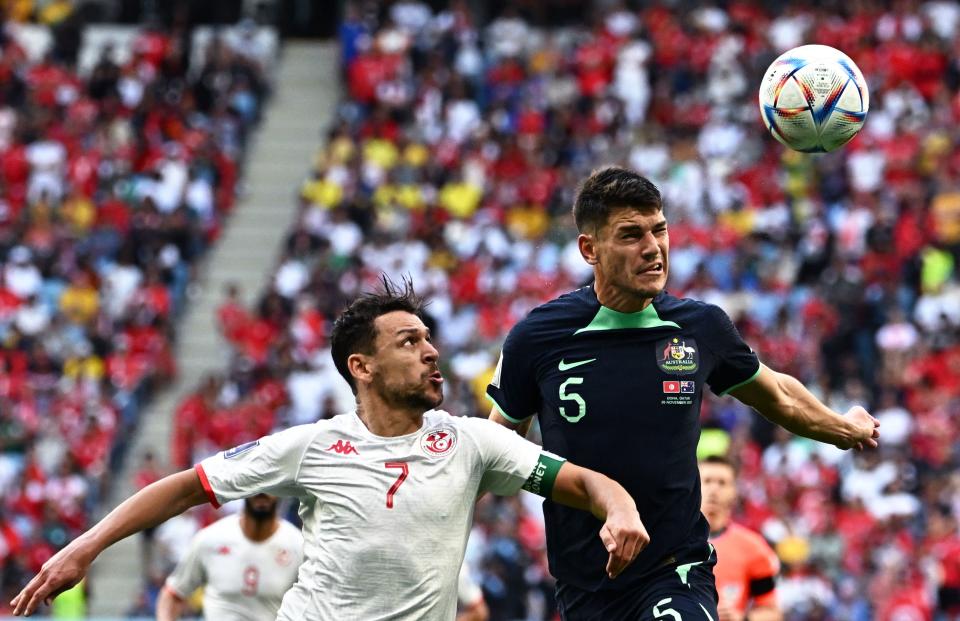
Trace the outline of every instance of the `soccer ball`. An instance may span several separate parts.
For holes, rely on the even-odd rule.
[[[803,152],[826,152],[835,150],[850,141],[863,126],[869,107],[869,95],[866,81],[856,64],[841,51],[825,45],[804,45],[785,52],[772,63],[764,75],[759,92],[759,106],[764,124],[773,137],[790,148]]]

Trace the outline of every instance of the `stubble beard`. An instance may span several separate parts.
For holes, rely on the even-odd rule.
[[[439,394],[436,398],[428,394],[421,386],[390,386],[380,374],[374,378],[374,388],[385,403],[394,408],[400,409],[417,410],[422,413],[437,407],[443,402],[443,391],[442,386],[438,386]]]

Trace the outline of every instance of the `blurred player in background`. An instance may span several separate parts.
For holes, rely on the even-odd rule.
[[[736,477],[735,469],[729,460],[720,456],[709,456],[699,463],[702,495],[702,511],[710,526],[710,543],[716,548],[717,562],[714,571],[719,598],[718,609],[718,621],[782,621],[782,615],[778,606],[775,585],[779,569],[779,559],[762,536],[732,521],[732,513],[737,500]]]
[[[299,529],[278,516],[279,498],[266,494],[260,494],[244,500],[243,512],[219,520],[200,531],[192,540],[189,551],[166,581],[157,604],[157,621],[175,621],[180,618],[186,601],[197,588],[204,586],[203,609],[205,621],[275,621],[284,594],[296,581],[298,569],[303,559],[303,538]]]
[[[456,615],[458,577],[477,498],[480,493],[514,494],[523,489],[593,513],[601,524],[595,532],[608,554],[605,575],[614,579],[633,561],[649,540],[633,500],[623,487],[603,475],[573,465],[486,419],[453,416],[436,409],[443,401],[443,378],[439,370],[439,354],[423,321],[423,303],[408,281],[401,290],[385,278],[382,292],[362,295],[336,320],[331,337],[333,361],[356,395],[356,411],[312,424],[293,427],[205,459],[193,469],[173,474],[143,489],[50,559],[12,602],[15,615],[32,614],[38,606],[79,581],[100,552],[113,543],[209,500],[213,505],[262,493],[299,498],[306,556],[296,582],[284,597],[277,618],[286,621],[389,618],[394,620],[453,619]]]
[[[525,435],[532,416],[538,414],[544,446],[622,482],[633,496],[652,538],[649,546],[615,584],[603,573],[605,551],[593,541],[600,524],[588,514],[578,514],[547,500],[544,505],[550,571],[557,579],[557,599],[563,620],[598,619],[716,618],[716,594],[712,570],[716,558],[708,544],[709,528],[701,513],[696,451],[700,430],[700,403],[705,385],[720,396],[728,393],[790,431],[844,449],[877,446],[879,423],[858,405],[842,416],[825,406],[796,379],[763,366],[720,307],[666,294],[670,240],[659,189],[645,177],[621,167],[597,169],[580,187],[573,209],[581,255],[594,269],[594,283],[535,308],[510,331],[487,393],[494,403],[490,418]]]
[[[461,567],[458,579],[458,611],[456,621],[489,621],[489,612],[481,587],[473,580],[468,566],[465,562]]]

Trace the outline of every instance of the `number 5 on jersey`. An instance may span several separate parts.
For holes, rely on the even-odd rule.
[[[388,462],[384,464],[386,468],[393,468],[398,469],[401,471],[397,479],[389,489],[386,498],[386,506],[388,509],[392,509],[394,504],[394,496],[401,485],[408,476],[408,465],[404,462]]]
[[[581,395],[576,392],[568,390],[568,386],[583,384],[584,377],[569,377],[559,386],[559,399],[565,401],[571,401],[577,404],[578,407],[575,413],[568,414],[567,409],[574,410],[569,406],[559,406],[559,414],[570,423],[575,423],[581,420],[586,414],[586,404]]]

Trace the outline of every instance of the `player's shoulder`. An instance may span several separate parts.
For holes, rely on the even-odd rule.
[[[721,314],[727,314],[717,305],[697,299],[672,295],[667,291],[663,291],[654,299],[653,304],[661,319],[668,319],[674,321],[684,320],[688,322],[703,319],[709,319]]]
[[[315,436],[330,426],[332,419],[327,419],[311,423],[301,424],[275,431],[267,437],[273,439],[274,442],[285,443],[303,443],[311,441]],[[257,444],[259,441],[248,444]],[[245,448],[248,445],[240,445]]]
[[[358,425],[363,425],[353,411],[336,415],[325,419],[291,428],[298,430],[296,434],[304,441],[311,445],[324,442],[331,435],[341,437],[355,435],[358,430]]]
[[[424,431],[427,435],[435,430],[444,428],[451,429],[465,440],[475,443],[502,431],[512,433],[504,427],[485,418],[470,416],[455,416],[443,410],[431,410],[424,415]]]
[[[483,420],[475,417],[467,416],[455,416],[444,410],[438,409],[434,409],[424,413],[424,418],[423,431],[427,433],[442,427],[448,427],[458,431],[462,431],[468,434],[474,427],[474,421]]]
[[[585,286],[557,297],[534,308],[522,319],[515,326],[512,332],[521,335],[534,335],[541,336],[546,332],[559,331],[566,335],[569,328],[576,329],[588,324],[595,315],[600,305],[593,290],[592,286]]]
[[[424,424],[423,428],[426,430],[438,426],[451,426],[455,428],[470,428],[474,425],[476,421],[485,421],[486,419],[470,416],[466,416],[454,415],[445,410],[439,409],[434,409],[427,411],[424,415]]]
[[[703,339],[708,343],[714,342],[719,334],[726,334],[732,327],[732,323],[726,312],[718,305],[697,299],[675,296],[664,290],[653,300],[653,305],[660,320],[675,324],[688,335]]]

